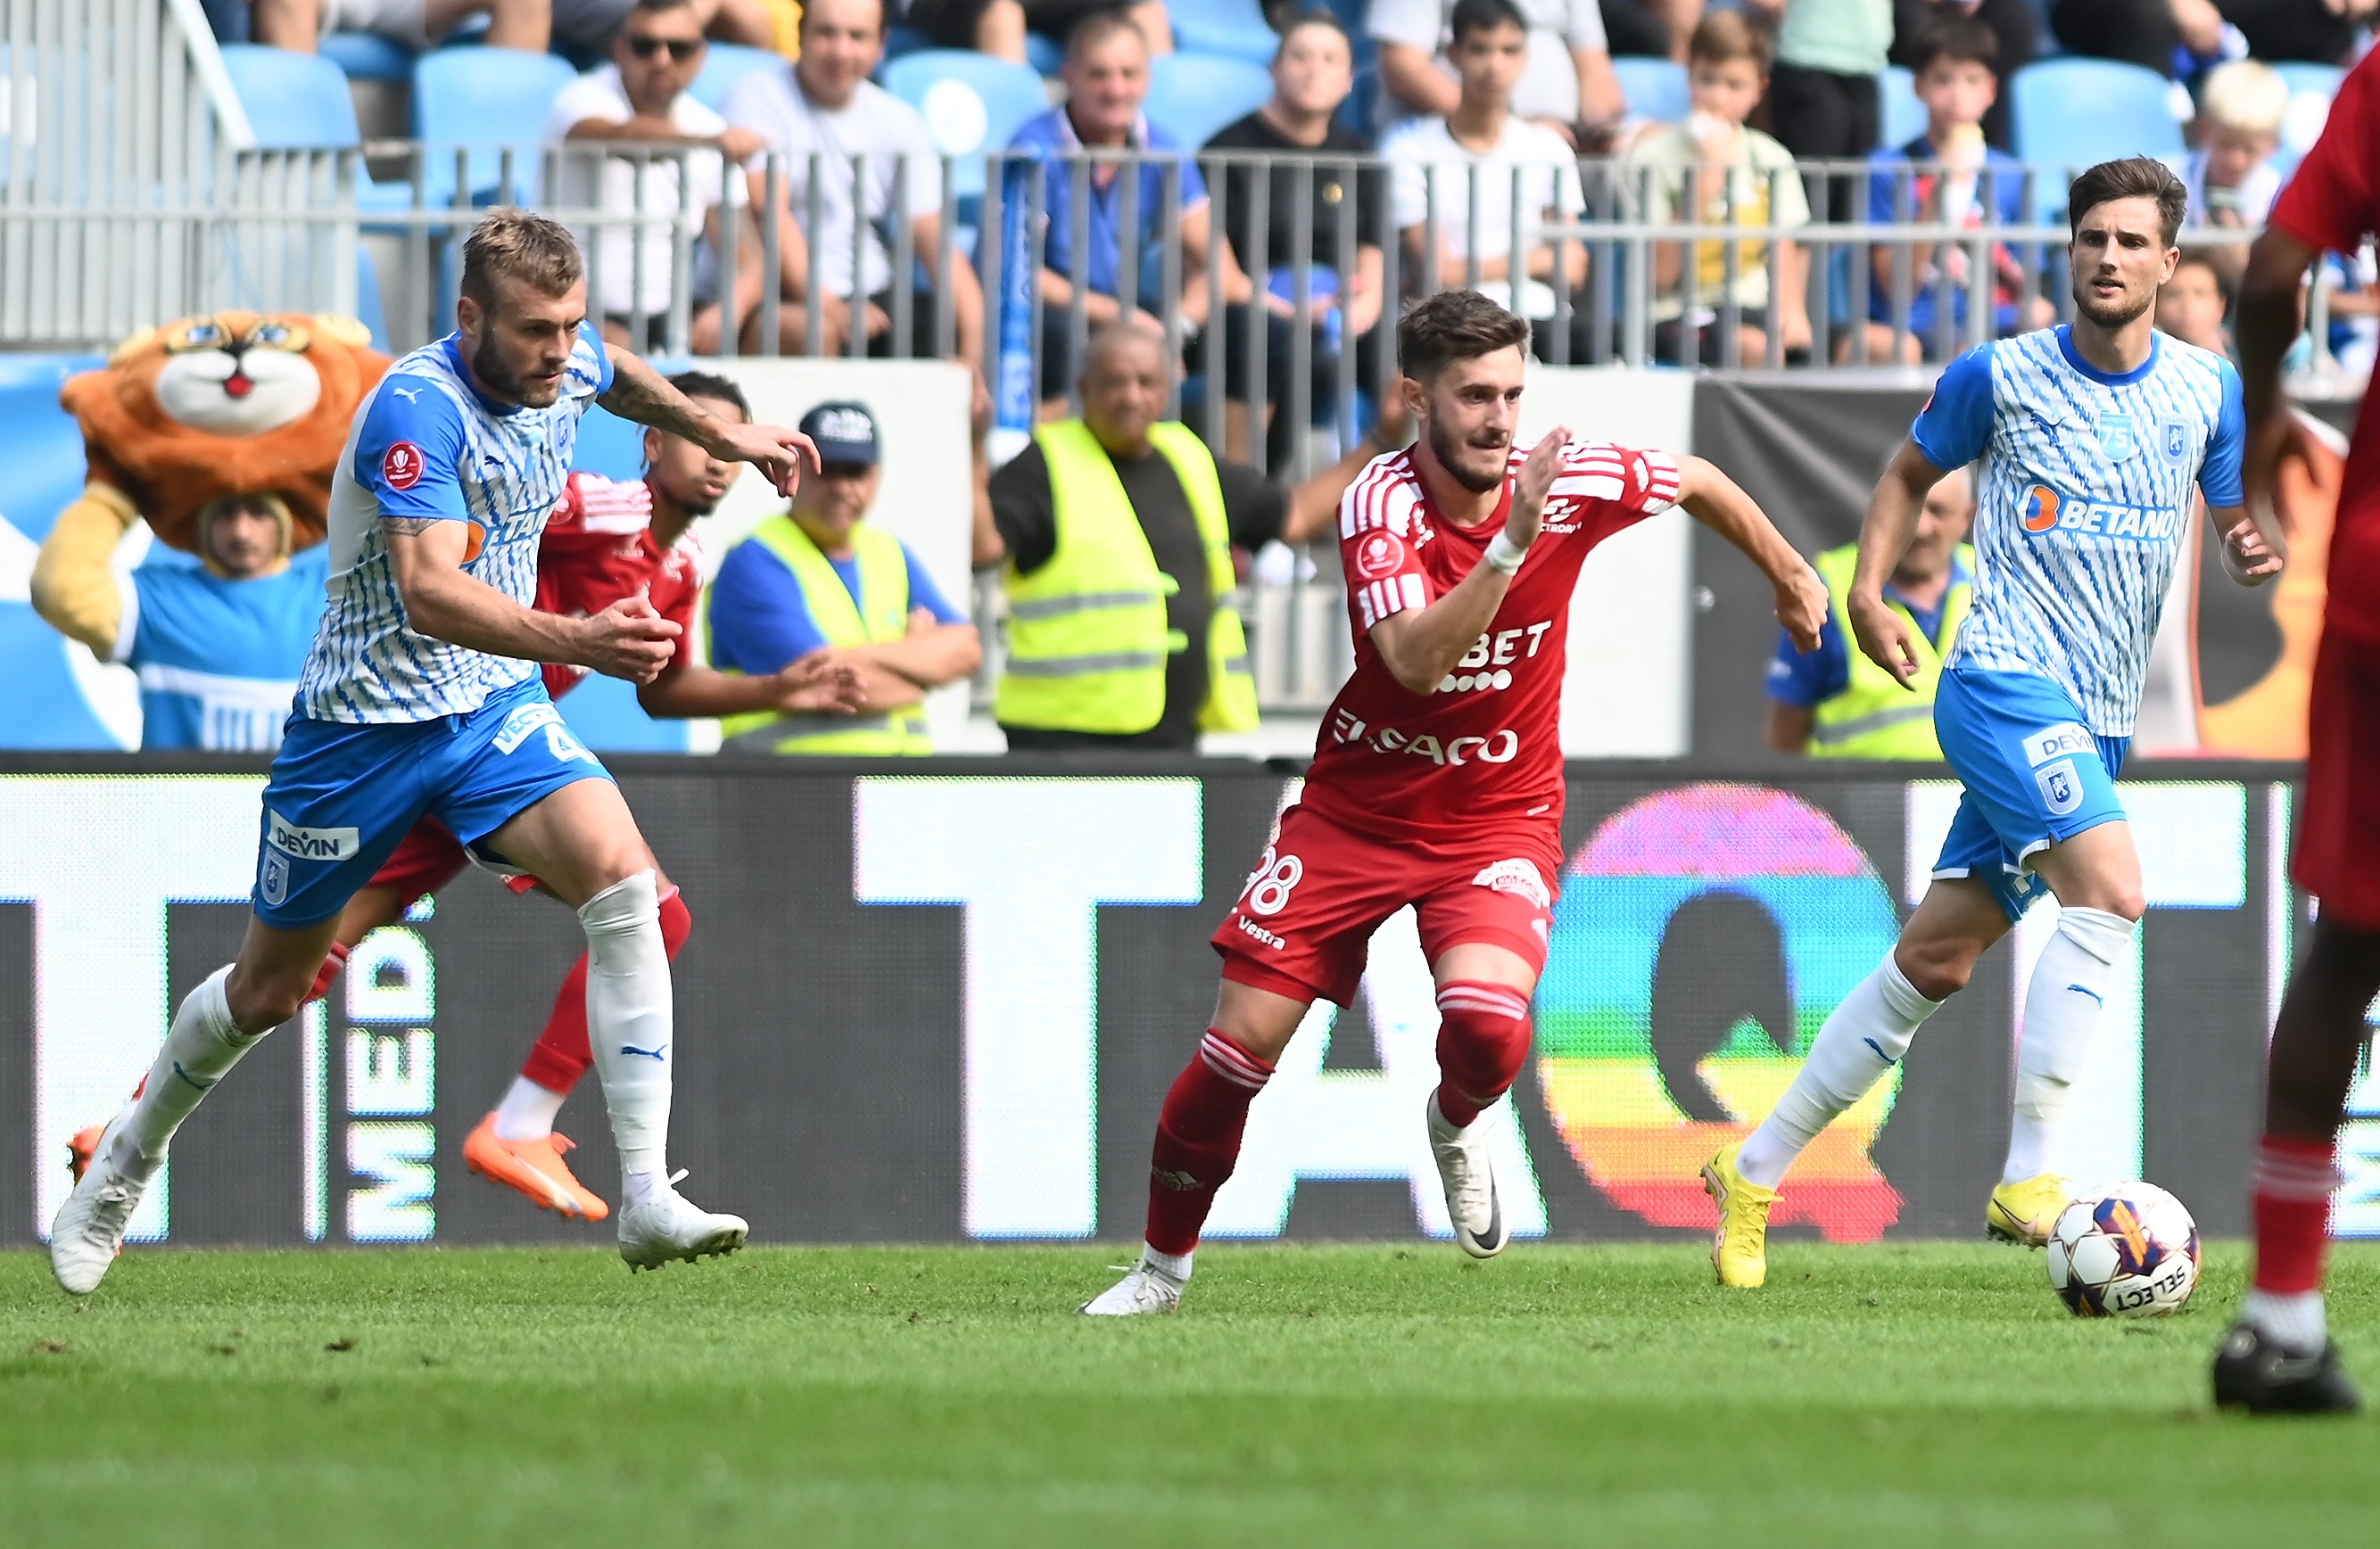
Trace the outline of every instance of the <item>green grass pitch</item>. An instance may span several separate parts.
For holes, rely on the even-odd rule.
[[[2247,1421],[2210,1411],[2205,1364],[2240,1292],[2242,1251],[2218,1244],[2193,1309],[2165,1323],[2079,1323],[2056,1303],[2036,1254],[1983,1246],[1778,1247],[1766,1292],[1722,1292],[1695,1247],[1519,1247],[1481,1266],[1446,1247],[1244,1247],[1210,1246],[1180,1316],[1119,1325],[1074,1317],[1074,1302],[1108,1283],[1118,1249],[768,1249],[632,1279],[607,1251],[130,1253],[84,1309],[57,1293],[39,1253],[0,1253],[0,1542],[12,1546],[721,1544],[877,1545],[1539,1544],[2290,1545],[2380,1543],[2380,1423]],[[2380,1249],[2338,1254],[2333,1319],[2355,1370],[2380,1382]]]

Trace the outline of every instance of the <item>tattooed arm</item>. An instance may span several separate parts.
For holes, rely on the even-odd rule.
[[[691,441],[722,460],[747,462],[759,468],[780,493],[790,496],[798,483],[805,455],[812,467],[818,465],[818,453],[808,438],[780,427],[726,422],[687,398],[638,357],[625,349],[610,348],[613,380],[597,400],[611,413]]]

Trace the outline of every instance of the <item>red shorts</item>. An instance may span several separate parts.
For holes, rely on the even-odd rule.
[[[1403,906],[1415,907],[1424,953],[1433,962],[1453,945],[1475,942],[1505,947],[1543,972],[1561,860],[1558,836],[1548,830],[1463,835],[1437,844],[1363,836],[1298,805],[1284,814],[1232,910],[1211,938],[1229,979],[1299,999],[1322,998],[1351,1005],[1366,965],[1369,940],[1378,926]]]
[[[400,913],[424,896],[438,892],[472,863],[464,846],[439,819],[426,815],[419,819],[371,878],[369,887],[389,889],[397,894]],[[508,876],[504,878],[506,886],[516,894],[525,894],[539,886],[534,877]]]
[[[2380,647],[2326,628],[2321,643],[2312,684],[2304,806],[2291,870],[2298,884],[2321,901],[2324,915],[2359,932],[2380,931]]]

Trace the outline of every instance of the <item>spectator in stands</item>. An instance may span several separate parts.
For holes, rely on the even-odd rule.
[[[560,48],[581,58],[607,54],[638,0],[551,0],[553,35]],[[690,0],[699,26],[709,39],[765,49],[772,45],[774,26],[771,0]]]
[[[1881,137],[1881,104],[1876,77],[1886,66],[1893,33],[1892,0],[1750,0],[1754,13],[1778,19],[1773,44],[1764,40],[1755,46],[1765,68],[1772,54],[1775,63],[1768,111],[1776,139],[1796,159],[1838,161],[1864,158],[1877,147]],[[1825,200],[1830,220],[1852,220],[1864,202],[1856,177],[1830,178]]]
[[[1690,63],[1693,112],[1684,125],[1664,127],[1638,142],[1630,154],[1630,167],[1649,170],[1642,184],[1648,222],[1799,228],[1810,222],[1804,189],[1791,153],[1774,139],[1744,124],[1767,85],[1769,40],[1766,31],[1737,11],[1707,14],[1692,39]],[[1811,348],[1812,330],[1806,305],[1807,254],[1798,242],[1781,240],[1778,259],[1779,296],[1771,296],[1767,241],[1734,242],[1736,278],[1729,284],[1727,242],[1657,243],[1652,249],[1656,358],[1674,364],[1686,357],[1688,332],[1699,333],[1698,359],[1711,365],[1727,358],[1720,308],[1731,302],[1739,310],[1735,342],[1744,365],[1766,361],[1769,308],[1777,306],[1780,342],[1790,359]]]
[[[30,581],[31,602],[41,617],[103,660],[132,666],[140,681],[143,747],[256,752],[277,749],[298,677],[322,610],[327,575],[326,549],[319,544],[292,556],[292,515],[281,498],[271,495],[226,496],[201,511],[196,523],[200,563],[152,562],[128,573],[112,567],[117,545],[139,517],[129,499],[96,480],[59,517],[41,549]]]
[[[1080,384],[1082,417],[1047,424],[990,481],[993,533],[978,543],[979,563],[1002,562],[1010,615],[1010,651],[995,707],[1011,751],[1073,749],[1195,750],[1200,732],[1251,729],[1257,711],[1243,625],[1229,599],[1239,583],[1233,551],[1306,542],[1330,527],[1342,495],[1367,464],[1410,434],[1400,392],[1384,404],[1382,422],[1335,465],[1293,489],[1232,462],[1219,462],[1188,427],[1163,419],[1174,368],[1163,333],[1143,319],[1125,318],[1093,338]]]
[[[2038,51],[2042,18],[2037,0],[1895,0],[1890,62],[1915,72],[1919,67],[1917,54],[1938,19],[1971,18],[1990,29],[1995,38],[1996,95],[1982,122],[1987,143],[2002,151],[2013,150],[2009,79],[2033,61]]]
[[[1184,155],[1178,163],[1178,224],[1170,233],[1164,224],[1165,159],[1152,156],[1135,168],[1138,274],[1123,274],[1123,165],[1098,163],[1089,169],[1089,208],[1077,212],[1073,206],[1074,173],[1065,158],[1090,147],[1180,153],[1190,148],[1141,113],[1149,85],[1149,48],[1137,24],[1123,13],[1106,10],[1084,19],[1070,37],[1062,74],[1067,101],[1018,128],[1010,147],[1040,157],[1043,248],[1036,279],[1043,308],[1038,392],[1044,418],[1064,414],[1064,396],[1073,369],[1070,312],[1078,261],[1086,285],[1085,312],[1094,331],[1131,312],[1150,319],[1165,303],[1158,294],[1162,246],[1178,236],[1181,282],[1178,313],[1188,327],[1204,326],[1218,287],[1225,302],[1247,302],[1253,289],[1226,248],[1220,274],[1207,273],[1211,201],[1196,163]],[[1016,161],[1007,165],[1003,199],[1015,274],[1028,262],[1022,226],[1032,167]]]
[[[2204,80],[2193,129],[2198,149],[2170,163],[2189,191],[2186,224],[2235,229],[2261,227],[2279,192],[2282,177],[2271,161],[2278,150],[2291,94],[2287,80],[2268,65],[2240,59],[2216,67]],[[2206,256],[2218,266],[2228,283],[2236,284],[2244,271],[2247,248],[2243,244],[2206,247]]]
[[[1600,12],[1611,55],[1666,57],[1682,64],[1688,42],[1705,9],[1705,0],[1601,0]]]
[[[1767,672],[1768,708],[1765,739],[1771,749],[1819,756],[1937,761],[1942,756],[1933,726],[1934,704],[1944,660],[1970,605],[1976,570],[1974,551],[1965,541],[1975,510],[1970,475],[1955,469],[1933,487],[1922,506],[1908,551],[1883,589],[1884,599],[1909,624],[1919,670],[1906,684],[1867,659],[1853,640],[1845,608],[1859,546],[1850,543],[1819,555],[1815,563],[1832,600],[1816,648],[1804,654],[1782,635]]]
[[[1988,145],[1981,124],[1998,91],[1992,63],[1998,39],[1977,18],[1951,15],[1931,22],[1925,41],[1915,51],[1915,92],[1927,110],[1928,130],[1908,145],[1878,151],[1871,157],[1867,220],[1872,224],[1914,223],[1974,228],[2025,224],[2024,166]],[[1973,248],[1954,244],[1907,243],[1872,249],[1867,354],[1870,360],[1894,359],[1898,297],[1905,285],[1910,304],[1897,355],[1904,362],[1943,358],[1940,326],[1947,302],[1954,344],[1967,329]],[[2040,294],[2024,300],[2024,272],[2013,250],[1996,243],[1992,249],[1995,337],[2048,325],[2055,321],[2055,306]],[[1838,359],[1852,357],[1849,333],[1838,345]]]
[[[1337,124],[1334,115],[1353,89],[1352,42],[1342,24],[1328,11],[1308,11],[1292,19],[1281,35],[1272,69],[1275,94],[1264,107],[1216,133],[1205,149],[1269,154],[1262,243],[1256,238],[1257,171],[1251,164],[1226,165],[1223,175],[1224,231],[1237,263],[1253,279],[1263,275],[1267,337],[1261,413],[1270,430],[1266,467],[1282,467],[1295,427],[1276,412],[1290,396],[1297,270],[1305,269],[1312,325],[1307,342],[1311,404],[1318,409],[1332,403],[1342,350],[1357,350],[1357,381],[1368,383],[1375,373],[1383,296],[1382,175],[1354,163],[1371,153],[1366,139]],[[1245,462],[1263,430],[1251,427],[1247,304],[1227,308],[1221,338],[1226,364],[1226,456]],[[1298,227],[1302,205],[1307,230],[1302,246]],[[1342,275],[1344,255],[1354,262]]]
[[[1596,0],[1514,0],[1525,36],[1524,67],[1510,89],[1511,113],[1547,127],[1572,150],[1594,149],[1622,118],[1628,106],[1611,63],[1602,16]],[[1366,26],[1378,45],[1380,85],[1391,117],[1412,115],[1442,119],[1456,115],[1462,93],[1459,69],[1452,67],[1458,0],[1371,0]]]
[[[252,0],[249,34],[255,42],[302,54],[316,54],[321,36],[340,31],[378,34],[416,51],[431,49],[475,15],[487,14],[491,22],[482,41],[487,44],[542,53],[549,47],[555,0]]]
[[[546,118],[544,139],[565,148],[558,171],[557,196],[564,205],[594,206],[617,221],[574,234],[590,260],[591,302],[607,342],[649,354],[663,347],[675,270],[674,227],[682,199],[681,174],[692,180],[692,204],[705,214],[704,248],[688,280],[695,295],[689,343],[697,355],[718,354],[722,328],[722,299],[714,293],[722,204],[744,204],[742,183],[726,170],[760,148],[760,140],[697,101],[688,90],[708,51],[692,0],[639,0],[612,43],[612,62],[576,79],[556,97]],[[739,321],[753,312],[762,289],[759,241],[743,231],[735,309]],[[600,147],[613,141],[657,147],[701,147],[685,158],[657,153],[640,170],[628,154],[601,154]],[[640,314],[645,332],[634,332]]]
[[[2185,248],[2173,274],[2158,291],[2155,326],[2173,337],[2228,357],[2234,349],[2226,326],[2232,297],[2232,282],[2205,248]]]
[[[881,447],[876,421],[864,404],[836,401],[812,408],[798,427],[818,447],[821,466],[801,481],[789,510],[764,521],[727,551],[704,602],[714,667],[725,672],[767,676],[824,647],[859,672],[865,697],[854,714],[755,711],[722,720],[722,748],[759,753],[859,756],[927,755],[932,751],[922,702],[928,692],[973,674],[981,661],[978,634],[968,617],[944,598],[914,551],[895,537],[867,523],[881,487]]]
[[[2372,26],[2380,9],[2380,0],[2216,0],[2225,19],[2240,29],[2252,57],[2270,62],[2303,62],[2339,66],[2353,63],[2361,32]]]
[[[1511,111],[1511,93],[1527,64],[1527,25],[1512,0],[1457,0],[1451,54],[1461,79],[1456,104],[1449,115],[1408,122],[1385,138],[1380,154],[1391,166],[1392,213],[1425,291],[1466,285],[1475,260],[1479,291],[1534,321],[1534,343],[1541,357],[1551,355],[1551,331],[1545,322],[1558,316],[1557,282],[1574,292],[1586,277],[1584,244],[1540,242],[1535,231],[1550,219],[1577,219],[1585,208],[1575,153],[1550,127]],[[1585,360],[1585,307],[1573,304],[1569,359]],[[1513,275],[1514,171],[1521,169],[1522,273]],[[1437,223],[1437,251],[1428,248],[1431,214]]]
[[[1026,35],[1030,32],[1065,41],[1081,21],[1094,14],[1119,14],[1129,17],[1138,28],[1152,55],[1172,53],[1172,27],[1165,0],[911,0],[906,22],[941,47],[975,50],[1019,64],[1027,64]]]
[[[786,295],[806,296],[814,261],[837,334],[844,334],[857,309],[870,355],[890,355],[897,342],[891,314],[905,307],[910,318],[909,354],[929,358],[935,354],[937,288],[913,289],[912,275],[894,273],[892,245],[886,240],[897,197],[917,260],[931,281],[940,260],[941,193],[940,153],[917,110],[868,79],[880,62],[885,40],[883,0],[808,0],[800,25],[801,55],[795,64],[747,71],[729,89],[723,106],[729,121],[783,154],[780,229],[809,220],[813,154],[820,159],[819,221],[798,242],[781,242]],[[938,289],[953,302],[955,353],[981,372],[983,301],[973,267],[954,248],[947,284]],[[755,200],[766,199],[766,181],[757,169],[751,181]],[[864,172],[855,191],[853,158],[863,160]],[[854,235],[860,240],[859,272],[854,273]]]
[[[2195,74],[2195,67],[2176,71],[2181,50],[2193,61],[2210,62],[2222,58],[2226,50],[2225,18],[2214,0],[2057,0],[2049,8],[2050,28],[2058,41],[2073,54],[2131,63],[2167,76]]]

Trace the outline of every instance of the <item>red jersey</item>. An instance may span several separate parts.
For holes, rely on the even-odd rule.
[[[1356,832],[1437,842],[1499,824],[1559,826],[1564,793],[1558,721],[1571,601],[1584,558],[1603,539],[1675,504],[1680,490],[1677,464],[1665,454],[1572,442],[1547,497],[1543,526],[1486,633],[1431,694],[1416,695],[1396,682],[1368,633],[1379,619],[1426,607],[1471,573],[1503,524],[1526,450],[1514,448],[1502,494],[1490,519],[1464,528],[1436,512],[1407,452],[1375,459],[1341,501],[1340,535],[1354,645],[1354,672],[1325,715],[1302,802]]]
[[[700,588],[700,552],[691,525],[674,545],[664,550],[651,534],[652,491],[644,481],[617,481],[582,471],[571,473],[541,537],[535,603],[536,610],[567,616],[590,616],[624,598],[644,593],[659,613],[681,625],[678,648],[688,649],[695,626],[694,611]],[[587,674],[583,667],[549,663],[541,668],[549,695],[558,700]]]
[[[2366,235],[2380,229],[2380,50],[2350,70],[2338,91],[2321,135],[2277,200],[2267,220],[2312,247],[2350,254],[2359,249]],[[2380,643],[2380,393],[2366,393],[2359,411],[2347,460],[2327,563],[2328,625],[2373,643]]]

